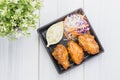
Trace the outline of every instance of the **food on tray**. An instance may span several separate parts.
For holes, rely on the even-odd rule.
[[[83,15],[79,14],[72,14],[68,16],[67,16],[64,21],[64,32],[65,36],[69,39],[73,39],[74,38],[80,34],[82,33],[86,33],[89,29],[89,25],[87,21],[85,20]]]
[[[67,49],[63,46],[65,45],[59,44],[58,44],[56,48],[54,50],[52,54],[54,57],[58,62],[58,63],[62,65],[64,69],[68,69],[66,68],[70,67],[70,64],[68,60],[68,54]]]
[[[88,52],[88,54],[97,54],[99,51],[99,46],[97,42],[95,41],[94,36],[93,36],[89,34],[80,34],[82,35],[78,36],[78,40],[81,47],[82,46],[84,50]]]
[[[75,42],[71,40],[71,41],[68,42],[68,49],[70,56],[72,60],[75,64],[80,64],[82,62],[84,58],[84,54],[82,48]]]
[[[58,43],[62,38],[63,36],[63,21],[59,22],[55,24],[54,24],[51,26],[50,27],[47,31],[46,35],[47,43],[47,47],[51,46],[50,45]]]
[[[96,54],[102,53],[104,50],[100,44],[98,39],[93,30],[92,27],[87,19],[87,18],[84,13],[82,9],[80,9],[73,12],[66,16],[64,16],[49,24],[37,30],[41,37],[44,44],[47,42],[47,45],[46,49],[50,55],[50,57],[54,62],[55,66],[60,74],[67,71],[69,69],[71,69],[77,65],[81,64],[82,62],[87,60],[92,57]]]

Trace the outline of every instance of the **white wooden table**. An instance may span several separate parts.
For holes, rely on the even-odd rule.
[[[42,42],[38,36],[36,31],[31,31],[31,37],[27,38],[23,37],[16,41],[8,41],[7,39],[1,38],[0,39],[0,80],[51,80],[120,80],[120,51],[119,47],[120,43],[120,26],[119,28],[120,22],[120,5],[120,1],[118,0],[44,0],[44,5],[40,12],[41,19],[40,20],[40,26],[42,26],[74,10],[79,8],[83,8],[87,16],[103,46],[105,50],[106,51],[102,54],[98,56],[93,58],[79,66],[61,75],[58,74],[47,52],[43,46]]]

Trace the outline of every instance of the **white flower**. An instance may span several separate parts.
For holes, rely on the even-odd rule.
[[[3,7],[5,8],[2,10],[1,9],[1,14],[4,15],[7,11],[7,7]]]
[[[31,2],[31,4],[34,8],[36,4],[36,1],[32,1],[34,2]]]

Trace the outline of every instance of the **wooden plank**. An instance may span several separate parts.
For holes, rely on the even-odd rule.
[[[63,74],[59,75],[56,71],[54,66],[47,53],[44,47],[42,47],[43,45],[40,40],[40,63],[39,67],[40,65],[40,70],[39,70],[40,72],[39,77],[40,75],[40,80],[49,80],[49,78],[55,80],[70,80],[79,78],[79,79],[83,80],[83,65],[82,65],[71,71],[69,71]],[[67,1],[63,0],[58,0],[56,1],[52,0],[51,2],[47,1],[44,1],[44,6],[42,10],[41,11],[41,15],[40,13],[41,18],[40,20],[40,24],[43,25],[49,22],[50,22],[56,18],[57,18],[69,13],[69,12],[73,12],[72,11],[81,7],[83,7],[83,1],[81,0],[68,1],[68,0]],[[45,76],[48,75],[47,77]],[[78,69],[79,67],[79,71]],[[50,15],[52,16],[49,16]],[[77,75],[78,74],[80,75]]]
[[[39,40],[39,50],[40,48],[39,53],[39,80],[51,80],[49,79],[53,80],[57,80],[57,76],[58,74],[53,63],[50,58],[47,52],[42,43],[40,39]],[[40,26],[42,26],[52,21],[56,18],[57,18],[57,0],[44,0],[43,7],[40,11]]]
[[[36,30],[31,30],[30,33],[31,31],[31,36],[29,38],[23,37],[22,36],[19,40],[13,41],[9,41],[6,39],[0,38],[0,80],[38,80],[38,38]]]
[[[103,26],[101,26],[101,21],[103,21],[101,18],[102,7],[101,7],[103,3],[102,0],[98,1],[94,0],[93,1],[85,0],[84,1],[84,9],[87,16],[97,35],[101,42],[102,40],[103,42],[102,38],[103,34],[100,33],[103,33],[102,28],[103,30]],[[101,73],[100,74],[101,66],[102,55],[102,54],[95,57],[92,59],[91,59],[88,61],[84,63],[85,68],[83,69],[85,69],[84,74],[85,74],[84,77],[85,77],[84,80],[102,80],[100,79]],[[93,3],[94,2],[94,5]]]
[[[83,8],[83,0],[58,0],[58,16],[60,17],[73,11],[80,8]]]
[[[9,78],[9,69],[8,69],[9,67],[8,62],[9,64],[8,57],[9,53],[8,52],[8,48],[9,44],[8,40],[0,37],[0,80],[8,80]]]
[[[9,41],[9,59],[8,57],[9,64],[9,68],[10,74],[9,72],[10,78],[10,80],[31,80],[35,79],[33,80],[38,80],[38,43],[37,34],[36,30],[32,31],[31,32],[31,37],[28,38],[24,37],[23,37],[16,41]]]
[[[60,17],[73,11],[79,8],[83,8],[83,0],[58,0],[58,16]],[[60,78],[57,80],[76,80],[74,79],[78,80],[76,79],[83,80],[83,75],[84,77],[83,72],[83,64],[73,69],[62,75],[62,77],[58,77]]]
[[[102,56],[101,67],[101,72],[100,70],[101,76],[101,80],[119,80],[120,78],[119,73],[120,75],[120,62],[119,64],[120,58],[119,59],[120,55],[119,52],[120,54],[119,46],[120,36],[119,38],[120,30],[119,32],[120,26],[119,28],[120,22],[119,23],[120,15],[119,17],[120,12],[119,10],[120,4],[119,6],[119,1],[112,0],[108,1],[110,0],[105,0],[104,2],[103,0],[103,5],[101,18],[102,22],[101,27],[102,25],[102,29],[99,30],[103,32],[101,34],[103,45],[104,43],[105,52]],[[105,30],[104,32],[102,31]]]
[[[97,34],[99,37],[100,41],[101,41],[103,46],[105,50],[105,52],[101,55],[99,56],[101,57],[96,57],[96,58],[91,60],[91,63],[90,61],[88,65],[86,62],[85,67],[85,80],[114,80],[112,79],[116,80],[120,79],[119,73],[120,69],[119,70],[120,64],[115,61],[119,61],[119,43],[118,45],[120,38],[118,37],[120,33],[119,32],[119,26],[117,25],[120,25],[119,20],[120,17],[118,16],[120,13],[118,10],[120,6],[119,3],[119,1],[113,1],[115,0],[107,1],[109,0],[105,1],[101,0],[103,1],[98,2],[100,1],[94,1],[94,6],[92,5],[93,3],[89,1],[86,1],[85,3],[86,5],[85,8],[88,16],[90,13],[91,17],[91,19],[89,16],[90,21],[91,21],[94,28],[97,33]],[[114,2],[114,6],[110,6],[113,5]],[[98,4],[99,6],[98,8],[97,6]],[[88,8],[86,8],[87,5]],[[93,20],[94,22],[94,23],[92,22]],[[110,4],[105,4],[108,3]],[[96,11],[91,11],[94,10]],[[98,26],[100,27],[95,27]],[[97,14],[96,12],[97,10]],[[96,4],[96,7],[95,5]],[[89,5],[91,6],[88,6]]]
[[[46,25],[46,24],[51,22],[55,20],[57,17],[57,0],[51,0],[47,1],[49,0],[44,0],[43,3],[43,5],[40,11],[40,26]]]
[[[31,36],[27,38],[26,37],[22,37],[19,39],[15,41],[9,41],[6,39],[0,38],[0,80],[38,80],[38,36],[36,30],[31,30],[30,33],[31,31]]]
[[[102,43],[105,50],[105,52],[101,55],[99,56],[101,57],[96,57],[96,58],[91,60],[91,63],[87,64],[86,62],[85,67],[85,80],[94,80],[92,79],[97,80],[111,80],[115,79],[116,80],[120,79],[119,73],[120,69],[119,70],[120,64],[115,62],[118,61],[119,61],[119,57],[120,55],[118,54],[119,52],[119,48],[118,50],[119,43],[118,45],[120,38],[118,37],[120,33],[119,34],[119,29],[118,25],[120,25],[119,20],[118,20],[119,18],[120,17],[115,15],[119,15],[120,12],[118,10],[119,6],[119,2],[117,0],[116,2],[112,0],[110,1],[105,1],[101,0],[103,1],[98,2],[100,1],[94,1],[94,3],[96,4],[92,5],[93,3],[90,1],[86,1],[85,3],[86,5],[85,8],[88,16],[89,15],[92,17],[87,16],[89,17],[89,18],[92,23],[93,26],[95,30],[96,31],[99,38]],[[110,5],[113,5],[113,3],[116,5],[112,6]],[[98,4],[99,6],[99,7],[97,6]],[[86,8],[87,5],[88,8]],[[105,3],[110,3],[108,4]],[[94,20],[94,24],[93,22]],[[97,26],[99,27],[96,27]]]

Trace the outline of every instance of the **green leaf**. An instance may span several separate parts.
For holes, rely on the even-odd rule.
[[[0,0],[0,36],[5,37],[7,37],[13,39],[17,39],[17,36],[20,34],[24,34],[26,36],[30,35],[29,30],[31,28],[36,28],[36,19],[38,19],[38,15],[35,15],[34,12],[35,10],[40,9],[41,2],[37,2],[33,0],[18,0],[16,3],[15,0],[9,1],[11,0]]]

